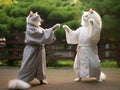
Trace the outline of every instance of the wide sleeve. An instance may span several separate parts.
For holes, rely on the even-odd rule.
[[[70,31],[65,30],[66,38],[67,43],[70,44],[78,44],[78,39],[79,29],[78,29],[74,31],[72,30],[68,30]]]
[[[55,35],[54,34],[52,29],[51,28],[49,29],[44,29],[40,27],[38,28],[29,27],[28,29],[27,27],[25,39],[25,43],[28,44],[34,45],[39,44],[39,45],[42,44],[49,44],[55,41],[56,39]]]
[[[90,29],[90,33],[89,36],[92,40],[97,41],[101,40],[100,39],[101,28],[98,26],[96,22],[94,22],[92,26],[91,24],[89,31]]]

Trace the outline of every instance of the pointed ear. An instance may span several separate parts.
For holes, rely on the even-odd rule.
[[[91,8],[90,7],[89,12],[92,14],[94,10]]]
[[[35,15],[38,15],[38,12],[36,12]]]
[[[33,12],[31,10],[29,14],[31,17],[33,14]]]

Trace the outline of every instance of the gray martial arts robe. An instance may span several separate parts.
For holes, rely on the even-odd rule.
[[[29,82],[35,78],[39,79],[37,80],[42,80],[46,78],[45,76],[46,62],[45,51],[44,44],[49,44],[56,40],[56,39],[53,32],[52,28],[46,29],[44,29],[40,27],[36,27],[29,24],[27,24],[27,28],[26,32],[25,39],[26,46],[23,53],[23,58],[21,67],[19,73],[19,79],[25,81],[25,82]]]

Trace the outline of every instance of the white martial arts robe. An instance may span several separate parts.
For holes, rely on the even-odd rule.
[[[99,78],[100,74],[100,61],[98,56],[97,45],[98,42],[100,38],[100,34],[101,30],[96,24],[97,23],[93,23],[93,27],[87,26],[81,27],[74,31],[70,30],[69,31],[65,30],[66,34],[67,43],[70,44],[77,44],[77,52],[74,63],[74,70],[78,78],[79,76],[79,78],[94,77]]]

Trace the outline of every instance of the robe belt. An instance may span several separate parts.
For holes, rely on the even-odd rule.
[[[43,45],[39,45],[38,48],[39,50],[43,50],[41,49],[45,46]]]
[[[31,46],[35,47],[33,46],[41,48],[45,46],[44,44],[38,45],[40,44],[26,44],[30,46]]]
[[[84,49],[92,47],[97,47],[93,45],[77,45],[77,49],[76,50],[80,49]]]

